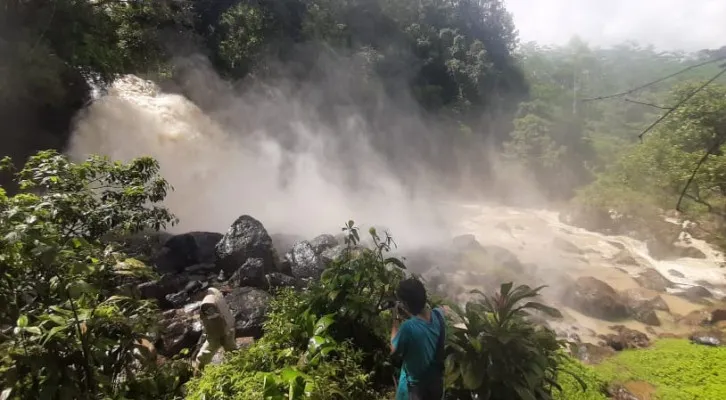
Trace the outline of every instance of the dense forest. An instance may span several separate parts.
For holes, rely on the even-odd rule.
[[[449,177],[468,173],[466,193],[503,201],[516,201],[486,188],[502,165],[518,165],[541,196],[539,206],[567,208],[574,225],[618,234],[650,226],[674,209],[703,228],[702,238],[726,245],[726,155],[726,47],[691,53],[661,51],[633,43],[598,49],[574,37],[568,45],[548,47],[519,41],[513,20],[501,0],[157,0],[7,0],[0,4],[0,156],[7,156],[0,168],[0,399],[391,399],[397,360],[390,360],[387,339],[392,316],[387,302],[399,281],[408,273],[405,262],[387,254],[396,247],[392,238],[372,228],[364,241],[352,220],[345,224],[341,254],[327,261],[325,271],[305,287],[273,288],[269,278],[283,276],[277,260],[264,272],[270,304],[253,344],[202,372],[192,370],[188,355],[196,342],[157,358],[154,346],[166,340],[159,323],[172,308],[139,290],[151,281],[165,290],[168,275],[148,252],[130,245],[128,238],[168,228],[177,220],[162,204],[171,186],[159,175],[159,163],[148,157],[121,164],[98,157],[74,164],[63,155],[78,112],[119,75],[135,74],[157,82],[167,90],[187,95],[203,109],[214,110],[214,100],[196,97],[186,86],[195,69],[192,60],[203,59],[235,90],[242,93],[284,81],[290,94],[313,106],[330,127],[340,126],[354,113],[375,133],[370,142],[400,175],[423,163],[433,176]],[[430,304],[450,306],[446,367],[447,399],[622,399],[612,377],[581,365],[551,329],[538,325],[531,316],[557,318],[560,312],[539,302],[539,288],[507,283],[462,306],[434,295]],[[674,362],[690,350],[666,343],[664,353],[652,353]],[[690,396],[670,399],[718,399],[718,382]],[[698,358],[720,366],[726,358],[721,348]],[[611,211],[624,215],[625,226],[613,227]],[[497,153],[503,160],[495,165],[481,155]]]

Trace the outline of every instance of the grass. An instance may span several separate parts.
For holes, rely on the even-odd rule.
[[[630,382],[647,382],[655,387],[655,399],[660,400],[726,400],[726,347],[717,348],[692,344],[688,340],[674,339],[664,339],[654,343],[652,347],[647,349],[622,351],[593,369],[602,380],[618,384],[626,384]],[[590,399],[590,397],[567,397],[572,398]]]

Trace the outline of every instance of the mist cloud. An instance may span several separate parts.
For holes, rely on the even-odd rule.
[[[628,41],[635,41],[644,45],[651,44],[661,50],[675,50],[696,51],[706,48],[717,48],[726,45],[726,0],[611,0],[607,1],[595,0],[505,0],[508,10],[512,13],[522,41],[535,41],[541,44],[564,44],[576,34],[590,44],[598,46],[612,46]]]

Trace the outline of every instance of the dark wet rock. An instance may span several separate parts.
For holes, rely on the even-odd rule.
[[[166,301],[170,304],[175,308],[181,308],[190,301],[190,295],[185,291],[182,291],[165,296]]]
[[[119,241],[121,244],[121,250],[129,257],[137,259],[147,264],[153,264],[154,259],[161,251],[164,245],[173,235],[165,232],[142,232],[135,234],[126,236]]]
[[[195,314],[195,310],[190,309],[189,311],[179,310],[170,310],[164,313],[161,323],[161,332],[156,346],[160,353],[166,357],[171,357],[179,353],[184,349],[193,349],[198,344],[203,332],[203,328],[201,323]]]
[[[636,281],[641,287],[659,292],[665,292],[667,288],[673,287],[673,283],[667,279],[656,270],[652,268],[650,268],[635,278]]]
[[[606,320],[618,320],[626,318],[628,315],[626,306],[619,294],[610,286],[604,282],[592,277],[581,277],[576,280],[566,291],[564,300],[568,305],[581,312],[589,316]]]
[[[138,285],[138,289],[140,293],[141,297],[149,299],[156,299],[162,307],[168,307],[172,306],[165,300],[168,295],[182,291],[189,281],[189,276],[182,274],[166,274],[157,280],[143,283]]]
[[[626,249],[621,249],[613,256],[612,261],[618,264],[636,266],[640,265],[637,259],[633,256],[631,252]]]
[[[257,338],[261,337],[262,333],[262,328],[271,298],[271,295],[264,291],[256,288],[246,287],[233,289],[225,298],[235,319],[235,330],[237,336],[249,336]]]
[[[658,326],[662,324],[657,316],[656,311],[661,311],[670,312],[669,308],[666,302],[657,294],[646,289],[638,288],[621,291],[621,296],[625,303],[631,316],[636,320],[649,325]]]
[[[612,348],[616,351],[621,351],[627,349],[645,348],[649,346],[650,342],[646,334],[620,325],[608,327],[615,331],[615,334],[602,335],[598,336],[604,341],[604,344]]]
[[[713,294],[707,289],[701,286],[692,286],[687,288],[680,292],[676,293],[677,296],[682,297],[692,302],[699,304],[711,304],[707,299],[713,297]]]
[[[694,247],[689,246],[687,247],[680,247],[678,253],[681,258],[687,258],[704,259],[708,256],[702,251]]]
[[[720,347],[723,343],[721,336],[717,334],[709,332],[697,332],[689,336],[689,339],[692,343],[697,344],[714,347]]]
[[[600,346],[589,343],[577,343],[570,346],[571,352],[573,356],[582,362],[588,364],[597,364],[610,357],[615,354],[615,350],[611,347],[607,346]]]
[[[552,241],[553,247],[560,250],[568,253],[581,254],[584,252],[581,249],[569,241],[565,239],[559,237],[555,237]]]
[[[483,261],[487,267],[502,268],[515,272],[520,272],[524,271],[524,267],[515,254],[509,250],[503,247],[492,245],[484,246],[485,256]]]
[[[215,247],[218,242],[222,238],[221,234],[213,232],[191,232],[172,236],[168,239],[161,250],[156,256],[154,260],[154,264],[160,273],[178,273],[195,264],[214,264],[215,260]]]
[[[611,400],[643,400],[629,391],[629,390],[622,386],[616,386],[608,389],[608,391]]]
[[[708,324],[710,320],[711,314],[706,310],[695,310],[686,315],[682,317],[678,318],[678,323],[683,325],[690,326],[703,326]]]
[[[319,278],[325,268],[325,264],[322,258],[316,254],[312,245],[307,241],[302,241],[295,244],[290,252],[285,255],[285,262],[289,265],[292,275],[293,276],[299,279],[315,279]]]
[[[711,314],[709,319],[709,323],[714,324],[715,324],[721,321],[726,321],[726,309],[716,309],[711,311]]]
[[[209,286],[208,282],[204,281],[196,280],[191,280],[191,281],[187,283],[183,290],[190,296],[194,296],[193,295],[202,291],[209,287]]]
[[[259,221],[248,215],[243,215],[234,222],[216,246],[217,264],[224,271],[227,276],[230,276],[250,258],[258,258],[262,260],[265,266],[266,272],[274,272],[276,261],[276,253],[272,245],[272,240],[263,226]]]
[[[457,236],[452,239],[453,248],[457,251],[462,252],[482,250],[481,244],[476,239],[475,235],[471,234],[466,234]]]
[[[277,254],[284,254],[291,250],[295,243],[305,239],[304,237],[298,235],[284,234],[277,233],[270,235],[272,241],[273,247],[277,252]]]
[[[685,275],[677,270],[671,269],[667,271],[670,275],[679,278],[685,278]]]
[[[265,277],[266,273],[265,265],[263,260],[258,258],[250,258],[240,267],[232,275],[229,280],[230,284],[239,287],[246,287],[244,286],[260,288],[266,288],[267,282]]]
[[[320,257],[326,266],[331,262],[340,258],[345,254],[346,249],[346,245],[339,245],[325,250],[320,253]]]
[[[310,241],[310,243],[314,250],[315,254],[320,255],[326,250],[331,249],[339,245],[338,239],[335,238],[335,236],[328,234],[323,234],[316,237]]]
[[[294,277],[277,272],[266,274],[266,289],[271,290],[286,287],[296,287],[300,286],[300,282]]]

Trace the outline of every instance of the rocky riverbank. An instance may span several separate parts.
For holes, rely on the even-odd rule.
[[[462,234],[440,247],[401,252],[410,270],[423,276],[436,293],[461,302],[471,298],[470,289],[492,292],[503,282],[512,281],[533,286],[548,285],[543,293],[544,301],[563,310],[563,318],[554,320],[532,315],[571,343],[572,353],[585,362],[597,362],[617,351],[647,347],[655,339],[663,337],[683,337],[707,345],[720,345],[726,337],[725,274],[719,280],[708,274],[719,269],[716,256],[659,261],[649,255],[647,243],[622,236],[607,236],[564,225],[552,215],[532,213],[514,209],[497,209],[496,215],[479,208],[479,217],[467,217],[461,225]],[[320,276],[326,265],[345,250],[342,238],[327,234],[308,239],[292,235],[269,234],[261,222],[246,214],[233,222],[226,233],[192,232],[174,235],[158,233],[126,239],[127,252],[153,265],[161,278],[139,284],[138,291],[144,297],[157,300],[164,312],[161,330],[155,345],[160,355],[170,358],[186,349],[193,356],[204,334],[198,316],[199,302],[206,288],[215,286],[223,292],[236,320],[236,335],[242,341],[261,336],[268,303],[275,289],[282,287],[302,287]],[[688,264],[694,260],[714,264],[709,267]]]

